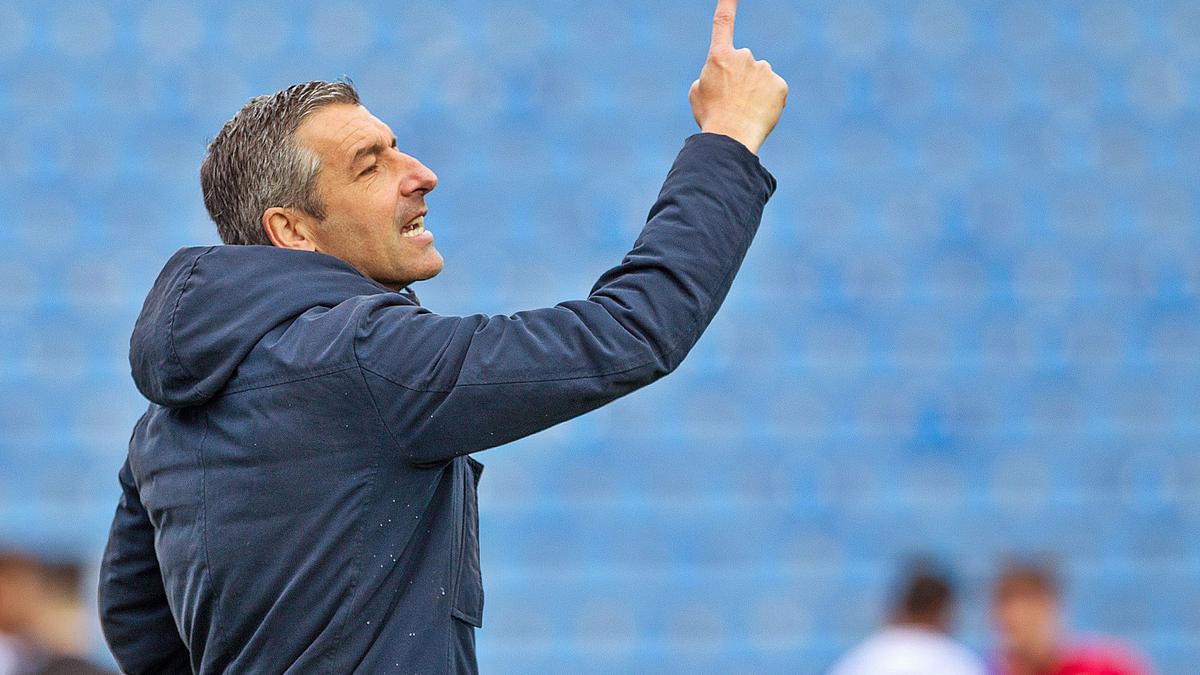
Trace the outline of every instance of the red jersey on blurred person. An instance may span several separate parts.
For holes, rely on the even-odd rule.
[[[1132,652],[1117,645],[1102,643],[1086,643],[1069,647],[1060,655],[1055,664],[1044,670],[1031,670],[1012,665],[1000,657],[999,664],[995,669],[996,675],[1151,675],[1151,671]]]
[[[1057,576],[1047,563],[1018,562],[1009,564],[997,578],[993,590],[992,618],[996,626],[999,645],[994,668],[996,675],[1149,675],[1150,671],[1133,652],[1103,638],[1081,641],[1071,641],[1063,617]]]
[[[1130,652],[1118,646],[1093,643],[1074,647],[1068,650],[1057,670],[1053,671],[1057,675],[1149,675],[1150,671]]]

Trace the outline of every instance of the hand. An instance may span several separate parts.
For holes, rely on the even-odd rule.
[[[737,0],[718,0],[713,22],[712,39],[708,56],[699,78],[691,86],[689,97],[693,113],[702,131],[727,135],[742,143],[753,153],[757,153],[760,146],[776,125],[786,103],[788,88],[786,81],[773,72],[768,62],[755,60],[749,49],[734,49],[733,39]]]

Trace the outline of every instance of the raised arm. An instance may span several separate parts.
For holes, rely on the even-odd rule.
[[[402,454],[414,462],[434,462],[512,441],[593,409],[665,375],[678,366],[717,312],[753,238],[776,182],[753,155],[779,119],[787,87],[763,62],[755,62],[748,51],[731,48],[735,2],[721,0],[714,18],[713,43],[699,81],[691,88],[693,111],[704,133],[689,137],[669,173],[643,231],[622,262],[602,275],[586,298],[509,316],[443,317],[412,306],[384,293],[360,307],[355,341],[357,357],[379,411]]]
[[[115,514],[100,571],[98,603],[103,634],[122,672],[129,675],[191,673],[189,652],[181,639],[168,606],[154,547],[154,529],[142,504],[127,459],[119,473],[122,495]]]

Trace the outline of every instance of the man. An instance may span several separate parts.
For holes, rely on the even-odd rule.
[[[831,671],[831,675],[984,675],[984,667],[979,658],[950,637],[954,605],[954,589],[948,577],[924,565],[915,565],[899,595],[891,623],[851,651]]]
[[[1132,652],[1109,641],[1093,640],[1071,644],[1066,638],[1062,624],[1058,586],[1052,571],[1037,565],[1020,563],[1011,565],[1000,574],[993,589],[993,617],[1001,643],[994,670],[999,675],[1146,675],[1149,671]]]
[[[444,263],[425,224],[425,196],[438,182],[432,171],[398,150],[390,129],[362,107],[348,83],[308,83],[250,101],[214,138],[201,171],[205,202],[227,246],[181,249],[156,280],[133,332],[130,357],[135,382],[152,404],[135,426],[120,480],[123,489],[101,569],[99,607],[105,637],[124,672],[475,672],[474,629],[482,625],[483,593],[479,565],[476,487],[483,466],[466,455],[511,441],[599,407],[674,370],[716,312],[752,239],[775,182],[754,154],[780,118],[787,86],[767,65],[732,45],[736,0],[718,0],[708,60],[688,96],[702,133],[687,140],[632,251],[599,279],[588,298],[509,316],[438,316],[400,290],[439,273]]]

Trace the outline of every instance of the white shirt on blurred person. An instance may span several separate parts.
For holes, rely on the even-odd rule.
[[[894,625],[886,627],[856,647],[834,666],[829,675],[984,675],[986,671],[982,661],[969,650],[941,632],[930,628],[911,625]]]
[[[16,641],[0,633],[0,675],[14,675],[18,674],[19,656],[18,645]]]
[[[985,675],[986,669],[981,659],[950,637],[956,592],[950,574],[928,561],[914,560],[894,600],[890,622],[843,657],[830,671],[830,675]]]

